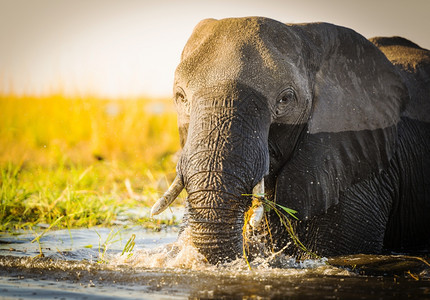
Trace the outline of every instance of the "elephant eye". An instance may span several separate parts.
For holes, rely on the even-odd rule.
[[[175,100],[177,104],[185,104],[183,103],[187,102],[185,95],[182,92],[178,91],[177,91],[175,95]]]
[[[294,100],[295,100],[295,93],[293,89],[292,88],[288,88],[281,94],[282,96],[280,100],[280,102],[290,102]]]
[[[287,88],[279,95],[276,107],[276,111],[275,112],[276,116],[281,116],[288,112],[289,108],[290,108],[295,104],[296,100],[296,95],[294,89],[290,88]]]
[[[175,95],[175,101],[177,105],[183,109],[187,113],[189,113],[189,104],[184,92],[181,88],[177,88]]]

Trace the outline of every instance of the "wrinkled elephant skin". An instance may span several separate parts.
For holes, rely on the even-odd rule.
[[[174,90],[180,136],[183,149],[177,167],[175,183],[153,210],[156,214],[166,208],[184,187],[188,194],[184,226],[190,229],[193,242],[212,264],[242,256],[242,229],[244,225],[244,214],[251,206],[251,192],[264,179],[265,198],[297,211],[299,220],[294,223],[299,238],[308,249],[325,256],[358,253],[379,253],[384,250],[407,251],[426,249],[430,244],[430,52],[403,38],[375,38],[369,41],[352,30],[326,23],[304,24],[283,24],[271,19],[253,17],[221,20],[204,20],[197,25],[185,47],[175,74]],[[274,212],[270,211],[268,217],[276,248],[295,254],[294,243],[287,247],[290,238]]]

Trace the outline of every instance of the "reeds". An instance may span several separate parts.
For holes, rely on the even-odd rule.
[[[265,198],[265,195],[244,194],[243,196],[248,196],[252,197],[252,207],[244,214],[244,224],[242,233],[243,239],[243,256],[250,270],[251,270],[251,265],[248,258],[250,252],[250,246],[256,249],[264,249],[264,251],[271,250],[271,256],[284,252],[284,248],[277,252],[274,250],[274,246],[271,227],[266,214],[270,212],[274,212],[279,220],[279,225],[283,227],[288,234],[291,240],[299,252],[304,253],[306,257],[315,258],[320,258],[319,256],[307,248],[300,240],[295,230],[292,220],[299,221],[296,215],[297,211],[294,210],[269,200]],[[261,206],[262,204],[264,208],[264,222],[257,228],[251,229],[249,223],[256,208]],[[256,246],[256,242],[259,242],[259,236],[264,236],[264,243],[263,247]],[[262,255],[266,255],[268,253],[261,253]],[[258,236],[253,236],[256,232]]]

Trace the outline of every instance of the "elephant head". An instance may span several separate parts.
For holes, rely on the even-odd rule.
[[[242,253],[242,232],[244,213],[251,207],[251,199],[248,195],[265,178],[266,194],[274,200],[297,210],[302,220],[323,213],[338,202],[339,194],[349,186],[384,167],[390,159],[395,142],[396,129],[404,95],[404,87],[387,59],[367,40],[352,30],[327,24],[286,25],[270,19],[254,17],[222,20],[204,20],[197,25],[185,47],[175,74],[174,91],[181,142],[183,150],[177,166],[177,177],[168,191],[153,208],[153,214],[157,214],[168,206],[184,187],[187,192],[185,226],[189,227],[194,245],[213,263],[235,258]]]

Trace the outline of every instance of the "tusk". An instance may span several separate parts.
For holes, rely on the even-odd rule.
[[[252,215],[249,222],[250,224],[253,228],[257,228],[260,224],[263,218],[264,214],[264,207],[262,202],[260,200],[260,202],[257,207],[255,207]],[[253,197],[258,198],[264,198],[264,178],[254,187],[253,192]]]
[[[259,227],[264,215],[264,208],[262,204],[261,204],[255,208],[251,217],[249,223],[254,229],[258,227]]]
[[[252,193],[254,197],[264,197],[264,192],[265,194],[264,187],[264,177],[254,188]]]
[[[169,188],[159,200],[152,206],[151,211],[151,217],[160,213],[164,211],[175,200],[184,188],[184,186],[181,178],[177,175],[173,182],[170,186]]]

